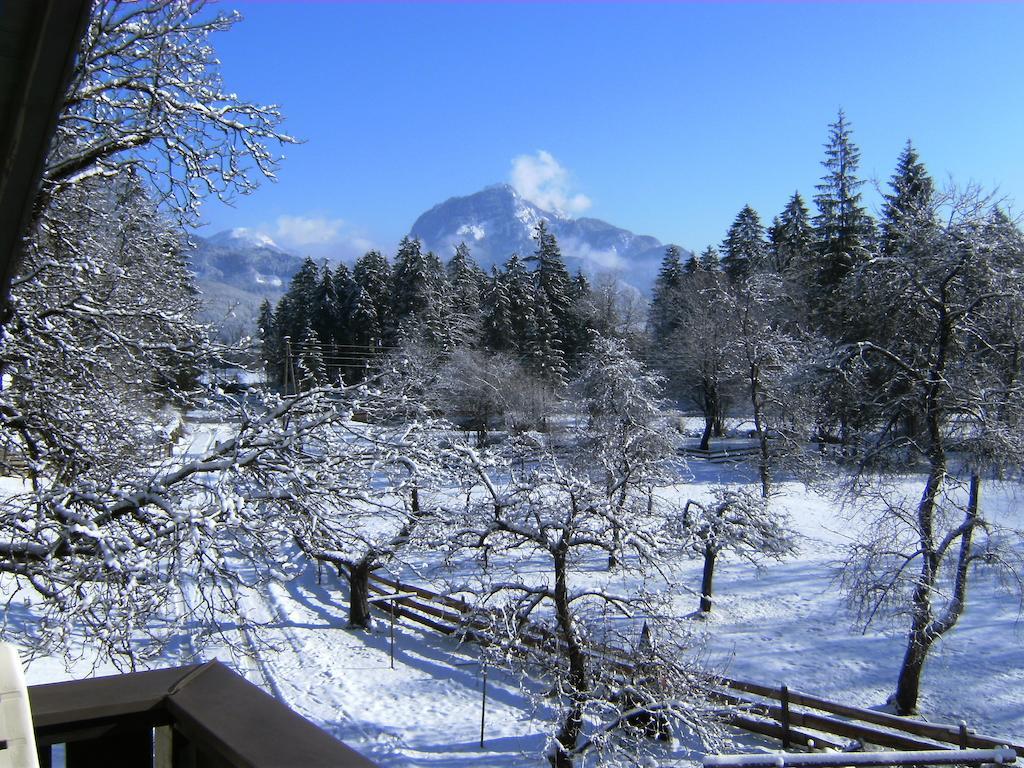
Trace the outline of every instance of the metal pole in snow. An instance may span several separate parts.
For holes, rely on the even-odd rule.
[[[782,708],[781,718],[782,734],[782,745],[784,750],[789,748],[790,742],[790,722],[789,693],[787,685],[781,685],[780,697]]]
[[[486,660],[482,660],[482,694],[481,713],[480,736],[480,749],[484,748],[484,740],[487,693],[487,676],[488,672],[487,667]]]
[[[390,614],[390,667],[393,671],[395,667],[395,601],[393,598],[390,602],[391,611]]]

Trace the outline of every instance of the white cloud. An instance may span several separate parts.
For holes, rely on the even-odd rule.
[[[323,245],[335,241],[344,225],[344,221],[340,219],[331,219],[320,217],[311,217],[282,215],[277,218],[276,225],[276,237],[279,241],[295,246]]]
[[[591,201],[585,194],[572,192],[570,174],[550,153],[544,150],[538,150],[535,155],[521,155],[513,158],[510,183],[525,199],[546,210],[553,210],[571,214],[580,214],[591,206]]]
[[[273,224],[265,223],[253,229],[251,235],[274,240],[279,247],[286,251],[301,256],[310,256],[318,260],[323,258],[351,262],[378,245],[365,232],[342,219],[315,214],[305,215],[279,215]]]
[[[618,272],[628,269],[629,264],[617,251],[614,247],[603,250],[594,248],[585,242],[574,238],[564,238],[558,242],[562,252],[566,258],[578,259],[589,266],[591,272]]]

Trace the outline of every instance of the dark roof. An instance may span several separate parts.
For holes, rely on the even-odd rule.
[[[222,759],[227,765],[282,768],[374,768],[374,764],[219,662],[213,661],[204,664],[28,687],[37,742],[47,744],[73,741],[77,732],[89,739],[107,727],[123,726],[128,720],[148,727],[172,724],[193,742]]]
[[[0,320],[4,319],[8,290],[20,256],[21,242],[42,173],[46,156],[73,67],[76,52],[85,28],[91,4],[88,0],[0,0]]]

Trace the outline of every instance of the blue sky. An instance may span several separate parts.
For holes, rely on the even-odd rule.
[[[491,183],[515,180],[530,196],[695,250],[720,241],[739,209],[749,202],[768,223],[797,188],[809,202],[818,181],[828,125],[843,107],[862,153],[861,176],[885,186],[904,142],[910,137],[938,181],[975,182],[1024,202],[1024,3],[582,3],[222,3],[246,17],[232,31],[213,37],[228,88],[251,101],[280,103],[290,132],[306,142],[286,150],[278,181],[228,207],[212,201],[204,206],[205,234],[236,226],[262,231],[296,252],[351,257],[374,245],[391,253],[419,214],[448,197],[472,193]],[[878,194],[867,189],[868,203],[877,208]]]

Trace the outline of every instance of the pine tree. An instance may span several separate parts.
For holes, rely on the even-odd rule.
[[[934,194],[934,183],[909,140],[908,140],[898,160],[896,169],[890,182],[891,190],[885,197],[880,228],[881,250],[888,256],[909,250],[912,243],[907,232],[920,232],[922,227],[938,226],[934,216],[933,198]]]
[[[319,280],[313,292],[309,321],[312,329],[316,331],[321,341],[328,345],[336,342],[336,322],[341,310],[333,274],[328,264],[324,263],[321,268]]]
[[[713,246],[709,245],[700,255],[699,260],[699,264],[702,269],[707,272],[716,272],[720,270],[721,266],[721,262],[718,250]]]
[[[336,308],[331,321],[333,342],[338,345],[350,345],[354,343],[355,328],[352,319],[356,297],[359,288],[346,264],[342,263],[335,270],[333,280],[333,289],[336,300]]]
[[[392,297],[390,319],[392,323],[391,331],[395,339],[417,335],[418,329],[422,327],[435,289],[435,278],[432,272],[431,265],[422,250],[420,241],[406,236],[402,240],[395,258],[391,289]]]
[[[355,285],[355,295],[351,303],[349,318],[352,344],[370,349],[380,345],[380,327],[375,307],[369,293],[361,286]]]
[[[532,277],[516,254],[513,254],[506,263],[501,277],[510,310],[509,319],[512,332],[512,348],[521,353],[525,353],[530,329],[534,321],[534,282]]]
[[[430,291],[423,323],[423,338],[432,347],[448,356],[463,339],[460,326],[455,317],[455,306],[452,288],[440,259],[432,252],[427,252],[426,259],[429,271],[429,279]]]
[[[485,287],[482,300],[483,308],[483,344],[492,351],[503,351],[516,348],[516,339],[513,324],[513,308],[509,299],[505,277],[497,268],[492,266],[491,275]]]
[[[555,236],[547,228],[546,222],[542,220],[537,225],[533,237],[537,244],[536,252],[526,260],[535,264],[535,274],[539,285],[545,296],[546,302],[554,320],[556,336],[564,353],[571,355],[582,350],[570,349],[567,345],[575,340],[568,339],[572,298],[571,278],[567,270]]]
[[[660,344],[672,334],[678,325],[674,309],[678,301],[678,296],[683,284],[684,269],[681,263],[681,251],[676,245],[670,245],[666,249],[660,270],[655,282],[649,314],[651,330],[656,344]],[[691,263],[694,269],[698,268],[699,262],[691,256],[687,269]]]
[[[374,340],[377,346],[388,343],[388,334],[393,325],[390,318],[390,311],[392,276],[391,266],[385,257],[378,251],[372,250],[356,261],[353,271],[354,282],[366,293],[366,298],[373,308],[374,327],[352,330],[355,335]],[[364,310],[361,315],[368,318],[371,314]]]
[[[300,386],[304,389],[325,384],[328,380],[328,373],[324,360],[321,340],[315,329],[309,327],[303,335],[300,343],[297,366]]]
[[[841,301],[840,289],[845,278],[853,269],[868,259],[874,234],[874,223],[861,203],[860,187],[865,183],[856,176],[861,154],[851,138],[851,130],[841,109],[836,122],[830,125],[825,159],[822,164],[826,172],[817,188],[818,192],[814,199],[819,212],[814,219],[815,237],[815,249],[818,263],[815,282],[817,295],[812,297],[816,304],[820,322],[829,332],[838,333],[844,321],[838,308]]]
[[[264,299],[259,308],[258,323],[258,329],[261,341],[261,354],[268,381],[275,385],[280,385],[283,379],[282,352],[280,335],[275,321],[273,309],[269,299]]]
[[[479,343],[482,332],[483,315],[481,306],[485,276],[471,256],[468,246],[461,242],[456,248],[453,256],[446,267],[450,292],[450,306],[451,322],[455,346],[475,346]]]
[[[576,271],[570,286],[570,304],[568,313],[560,330],[568,363],[575,368],[582,355],[589,351],[596,333],[593,326],[596,311],[593,292],[589,281],[580,269]]]
[[[527,367],[533,374],[556,389],[565,387],[567,372],[564,352],[561,346],[558,324],[548,302],[546,294],[538,281],[534,294],[534,311],[528,327],[526,343]]]
[[[722,267],[731,280],[740,281],[752,273],[763,269],[767,262],[767,245],[764,228],[756,211],[750,205],[745,205],[738,214],[729,229],[725,240],[722,245],[723,256],[721,261]]]
[[[815,241],[814,230],[810,223],[808,210],[799,192],[794,192],[780,216],[776,217],[770,232],[770,248],[772,267],[778,274],[798,276],[804,274],[811,268]]]
[[[313,314],[312,309],[315,305],[315,296],[320,279],[320,270],[314,261],[307,257],[291,281],[287,291],[278,304],[275,320],[281,336],[290,338],[293,345],[303,336],[307,328],[313,325]]]

